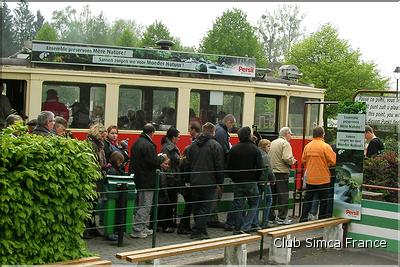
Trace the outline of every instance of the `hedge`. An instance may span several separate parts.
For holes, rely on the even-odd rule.
[[[0,264],[12,265],[17,264],[41,264],[79,258],[90,255],[82,238],[85,227],[85,219],[90,218],[89,211],[93,208],[91,202],[96,197],[95,186],[95,181],[101,177],[98,164],[91,150],[89,142],[57,137],[45,137],[27,134],[25,127],[17,125],[18,129],[6,128],[0,135]],[[18,134],[17,138],[13,136],[13,132]]]

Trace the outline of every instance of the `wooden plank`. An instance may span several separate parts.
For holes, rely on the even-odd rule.
[[[107,266],[112,264],[111,261],[107,260],[99,260],[97,261],[90,262],[79,264],[76,265],[79,266],[83,267],[87,266],[92,266],[96,265]]]
[[[337,219],[324,222],[322,222],[306,225],[302,225],[300,226],[287,229],[269,232],[268,235],[275,237],[278,236],[283,236],[285,235],[299,232],[312,230],[340,224],[347,223],[351,221],[350,219],[338,218]]]
[[[270,228],[258,230],[258,234],[262,235],[266,235],[270,233],[275,231],[287,229],[300,226],[301,225],[307,225],[320,222],[324,222],[334,220],[338,218],[331,217],[331,218],[322,219],[318,220],[304,222],[292,224],[290,225],[286,225]]]
[[[218,241],[222,241],[234,239],[244,237],[250,236],[250,234],[242,234],[240,235],[233,235],[217,238],[203,240],[184,243],[171,245],[157,247],[133,251],[119,253],[115,255],[119,259],[124,259],[128,256],[137,255],[145,253],[160,251],[165,250],[178,248],[209,243]]]
[[[101,260],[102,259],[98,256],[94,256],[90,257],[82,258],[78,259],[70,260],[59,262],[48,264],[51,265],[75,265],[90,262]]]
[[[208,250],[221,248],[225,247],[234,246],[241,244],[254,242],[260,240],[262,236],[256,235],[249,235],[251,236],[244,237],[228,240],[223,240],[210,243],[200,244],[172,249],[156,251],[143,254],[135,255],[126,257],[126,260],[130,262],[139,262],[163,258],[171,256],[176,256],[178,255],[191,253],[195,252]]]

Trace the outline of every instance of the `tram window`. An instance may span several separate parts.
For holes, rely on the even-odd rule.
[[[254,125],[255,124],[259,132],[277,132],[277,98],[265,96],[257,95],[255,99]]]
[[[294,131],[296,135],[302,135],[303,131],[303,125],[304,103],[307,101],[318,101],[318,99],[305,98],[297,97],[290,97],[289,109],[288,122],[288,126]],[[312,135],[312,129],[318,125],[319,111],[319,105],[310,105],[308,108],[307,120],[308,122],[306,135],[308,136]]]
[[[97,84],[80,83],[58,82],[43,82],[42,99],[42,110],[49,110],[55,113],[55,115],[64,117],[68,122],[70,128],[89,128],[90,124],[97,122],[104,123],[105,91],[105,85]]]
[[[126,85],[120,87],[119,96],[118,121],[118,128],[123,129],[142,130],[143,126],[148,122],[153,123],[157,130],[167,130],[172,126],[176,126],[177,89],[169,88],[155,88],[132,86],[124,86]]]
[[[202,90],[192,90],[190,95],[190,99],[189,122],[193,121],[197,121],[203,124],[207,122],[211,122],[215,124],[222,120],[227,114],[233,114],[236,119],[236,127],[241,127],[243,107],[243,93],[227,92],[221,92]]]
[[[5,122],[8,115],[13,114],[19,114],[23,119],[27,118],[26,109],[25,102],[26,104],[26,94],[27,82],[24,80],[18,80],[0,79],[0,131],[4,126]]]

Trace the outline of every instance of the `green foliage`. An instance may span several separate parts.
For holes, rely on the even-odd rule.
[[[44,23],[42,27],[40,28],[35,37],[36,40],[53,41],[57,41],[58,39],[56,30],[48,23],[46,23],[48,22]]]
[[[139,38],[141,34],[141,26],[137,25],[135,21],[131,20],[118,19],[114,21],[113,20],[109,33],[111,41],[116,45],[120,45],[117,43],[122,40],[120,39],[125,39],[127,38],[122,36],[124,35],[128,35],[127,32],[132,34],[132,41],[125,41],[125,43],[132,43],[132,45],[129,45],[135,47],[139,45]]]
[[[374,156],[370,158],[366,158],[364,162],[364,184],[382,186],[396,188],[400,187],[399,179],[398,178],[399,158],[398,154],[394,151],[387,151],[380,155]],[[397,192],[393,191],[385,195],[385,200],[391,202],[399,203],[399,200]]]
[[[156,20],[155,22],[148,26],[143,34],[143,36],[141,40],[141,46],[146,47],[154,47],[156,46],[156,42],[160,40],[170,40],[174,42],[175,44],[172,48],[172,50],[181,50],[182,47],[180,39],[172,36],[169,30],[166,25],[165,25],[160,21]]]
[[[371,62],[363,62],[361,59],[361,54],[359,50],[353,50],[350,46],[347,41],[339,38],[338,31],[331,24],[326,24],[318,31],[293,46],[288,56],[286,63],[297,65],[303,74],[301,81],[306,83],[313,84],[317,87],[326,89],[325,100],[345,101],[352,98],[352,96],[358,89],[384,89],[387,85],[388,79],[380,77],[376,64]],[[335,114],[331,108],[327,107],[325,114],[325,119],[328,117],[334,117]]]
[[[366,114],[366,104],[362,102],[343,101],[338,103],[338,113],[345,114]]]
[[[0,137],[0,210],[0,264],[12,265],[21,264],[42,264],[84,257],[89,255],[82,237],[85,226],[84,220],[90,218],[89,210],[93,208],[91,202],[96,196],[94,189],[96,180],[101,177],[98,164],[93,154],[89,143],[72,139],[56,137],[45,137],[26,134],[27,128],[17,125],[4,129]],[[11,134],[18,132],[18,138]]]
[[[103,14],[93,15],[88,5],[85,5],[80,13],[69,6],[63,10],[55,11],[53,12],[52,21],[52,25],[56,31],[61,41],[74,42],[97,44],[112,44],[109,34],[110,27]]]
[[[277,10],[269,11],[262,15],[260,20],[258,22],[258,32],[264,49],[266,53],[269,66],[274,68],[284,61],[284,58],[289,52],[294,43],[298,42],[303,35],[305,29],[301,25],[305,15],[300,12],[300,7],[297,5],[288,5],[284,4],[279,6]]]
[[[217,18],[213,25],[212,29],[207,32],[200,45],[200,52],[204,53],[219,54],[235,56],[252,57],[256,58],[257,66],[262,67],[266,65],[266,62],[261,44],[257,40],[255,28],[247,21],[247,15],[242,10],[236,9],[224,11],[222,16]]]
[[[1,32],[1,43],[0,56],[2,57],[6,57],[11,55],[16,52],[16,47],[14,37],[14,32],[13,28],[14,26],[13,22],[14,20],[10,10],[7,5],[5,1],[2,1],[1,10],[1,18],[2,18],[0,30]]]
[[[122,34],[116,41],[116,45],[121,46],[130,47],[134,47],[136,42],[135,39],[133,32],[128,28],[126,28],[122,33]]]
[[[25,0],[21,0],[18,4],[17,8],[14,11],[15,15],[14,20],[15,41],[18,48],[22,48],[25,41],[30,40],[34,37],[35,29],[34,27],[35,17],[29,9],[29,5]]]

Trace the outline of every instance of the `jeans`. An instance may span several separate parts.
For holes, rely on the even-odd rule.
[[[272,194],[271,187],[268,183],[264,185],[259,185],[258,187],[260,191],[259,201],[258,202],[256,215],[253,220],[252,225],[258,226],[265,227],[268,225],[268,220],[270,211],[272,204]],[[260,225],[259,220],[259,212],[260,212],[259,208],[263,200],[264,200],[265,206],[263,211],[262,220],[262,225]]]
[[[306,187],[306,192],[303,205],[300,221],[307,221],[308,215],[311,209],[314,196],[315,194],[319,200],[320,204],[319,211],[319,219],[321,219],[329,217],[328,212],[328,207],[330,191],[329,187],[330,185],[329,183],[327,184],[315,185],[307,184]]]
[[[251,230],[251,225],[256,214],[259,196],[259,191],[258,186],[256,182],[246,184],[242,184],[235,186],[234,193],[234,197],[235,199],[232,204],[234,212],[235,220],[235,231],[247,231]],[[245,199],[247,199],[248,209],[244,212],[245,206]]]
[[[192,196],[193,206],[193,211],[195,224],[192,230],[192,235],[196,235],[201,234],[207,235],[207,224],[210,214],[211,208],[211,204],[215,199],[215,193],[216,189],[215,186],[195,187],[191,188]]]
[[[318,212],[319,202],[319,200],[317,194],[314,194],[314,196],[312,202],[310,213],[314,216],[316,216]]]
[[[146,226],[149,222],[150,218],[150,212],[152,207],[154,191],[146,190],[142,191],[137,192],[138,200],[137,205],[138,207],[135,214],[135,221],[133,226],[133,230],[136,232],[141,232],[145,230]]]

